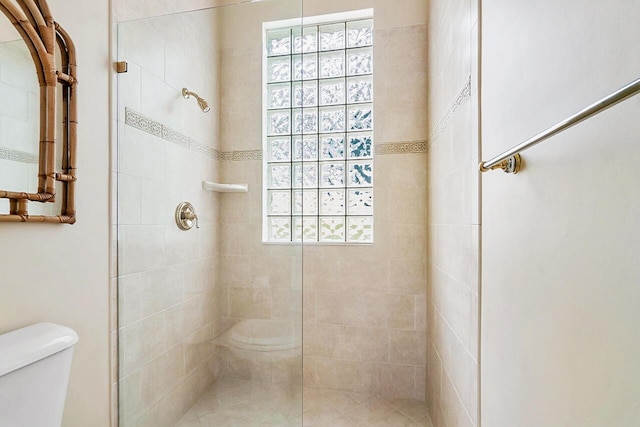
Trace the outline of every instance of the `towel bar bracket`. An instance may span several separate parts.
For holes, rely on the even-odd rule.
[[[498,169],[502,169],[505,173],[516,174],[521,170],[522,164],[522,159],[520,154],[514,154],[495,165],[489,168],[484,166],[485,162],[481,162],[479,165],[480,172],[486,172],[492,170]]]

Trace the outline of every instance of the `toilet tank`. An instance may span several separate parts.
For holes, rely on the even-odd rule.
[[[0,427],[60,427],[63,413],[73,349],[78,340],[77,334],[70,328],[50,323],[40,323],[0,335]]]

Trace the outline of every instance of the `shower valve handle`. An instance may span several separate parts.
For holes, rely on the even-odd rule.
[[[189,230],[195,225],[196,228],[199,229],[199,220],[198,216],[195,212],[193,205],[188,202],[183,202],[179,204],[176,210],[175,216],[178,227],[183,230]]]

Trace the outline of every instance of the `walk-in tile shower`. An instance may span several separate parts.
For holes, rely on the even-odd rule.
[[[405,0],[400,11],[394,2],[367,0],[264,0],[169,14],[152,11],[124,19],[117,25],[117,54],[121,72],[117,79],[118,343],[119,426],[282,426],[431,425],[425,408],[426,346],[426,263],[427,19],[424,1]]]

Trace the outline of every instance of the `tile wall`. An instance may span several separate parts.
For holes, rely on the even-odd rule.
[[[119,172],[120,225],[120,279],[121,399],[121,418],[133,425],[145,425],[177,415],[215,375],[269,382],[297,384],[302,383],[302,348],[292,349],[288,364],[239,358],[206,344],[242,319],[270,319],[291,322],[300,336],[304,311],[304,383],[309,386],[424,400],[426,374],[427,178],[426,164],[427,110],[427,8],[423,1],[407,0],[402,13],[391,12],[388,2],[355,1],[326,4],[315,0],[304,3],[311,15],[374,7],[376,16],[375,48],[376,144],[375,171],[376,227],[373,246],[286,246],[261,244],[261,22],[300,16],[299,1],[288,1],[246,4],[218,9],[216,34],[206,35],[216,26],[192,27],[191,19],[175,21],[172,17],[130,23],[118,35],[126,50],[119,54],[129,61],[129,71],[121,82],[126,98],[118,101],[118,117],[125,118],[125,107],[137,114],[134,121],[143,125],[123,125]],[[156,134],[144,120],[160,124],[216,151],[225,161],[217,162]],[[201,213],[201,230],[185,233],[172,226],[173,208],[187,197]],[[202,195],[199,186],[203,178],[250,185],[248,194]],[[177,92],[184,85],[203,94],[212,107],[211,122],[193,122],[202,115],[194,103],[182,99]],[[213,49],[212,64],[194,60],[203,49]],[[152,382],[159,368],[172,373],[161,384]],[[116,18],[142,12],[116,6]],[[191,47],[193,40],[207,39],[219,44]],[[206,380],[195,384],[196,373],[205,373]],[[163,397],[149,391],[167,391]],[[186,326],[188,333],[176,334]],[[158,44],[152,50],[148,40]]]
[[[266,245],[261,243],[261,161],[257,160],[223,162],[223,175],[227,181],[249,183],[250,193],[245,195],[226,195],[221,214],[221,285],[227,289],[228,307],[223,320],[227,326],[246,318],[290,319],[299,325],[302,310],[304,321],[304,383],[309,386],[424,399],[426,347],[426,156],[424,148],[427,133],[426,114],[426,52],[427,48],[426,7],[420,2],[408,0],[404,16],[389,13],[389,3],[361,1],[334,3],[305,1],[305,13],[316,15],[370,7],[375,8],[375,98],[376,142],[380,150],[375,159],[375,243],[370,246],[306,246],[301,250],[299,246]],[[224,150],[260,150],[262,145],[261,121],[246,119],[261,115],[261,60],[260,41],[262,20],[268,21],[269,9],[263,4],[257,3],[223,10],[222,23],[243,22],[245,26],[223,27],[221,62],[223,83],[221,143]],[[256,364],[252,370],[235,359],[222,362],[223,375],[274,382],[285,381],[278,369],[265,374],[265,363]],[[407,78],[396,79],[398,72]]]
[[[118,26],[118,57],[128,62],[128,73],[118,75],[119,152],[116,170],[118,210],[118,278],[117,282],[119,349],[119,375],[111,380],[120,382],[119,412],[120,426],[172,426],[213,382],[219,371],[212,342],[220,316],[216,306],[220,290],[215,279],[218,268],[218,238],[219,196],[201,189],[202,180],[217,180],[219,171],[215,156],[218,145],[218,63],[215,12],[200,12],[123,23]],[[199,217],[199,228],[184,232],[175,225],[174,214],[177,205],[183,201],[192,202]],[[183,86],[195,91],[210,102],[211,112],[204,114],[193,99],[184,99],[180,93]]]
[[[480,222],[478,204],[478,172],[479,152],[478,145],[477,2],[473,0],[458,2],[432,0],[431,5],[429,40],[429,108],[430,134],[428,154],[428,178],[429,200],[427,297],[428,327],[427,360],[427,401],[434,426],[478,426],[478,379],[479,371],[478,340],[479,318],[479,244]]]

